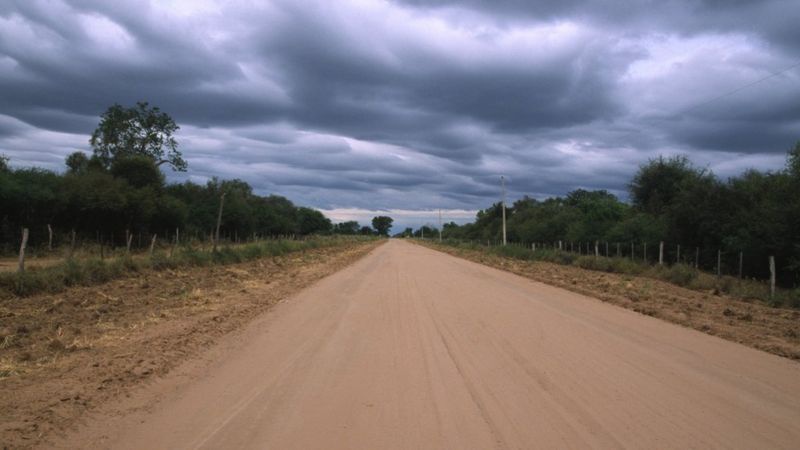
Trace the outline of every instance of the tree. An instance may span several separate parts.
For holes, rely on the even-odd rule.
[[[334,225],[333,231],[335,234],[350,235],[355,235],[359,233],[360,227],[359,223],[356,221],[346,221]]]
[[[116,178],[123,178],[133,187],[138,188],[149,186],[160,188],[164,183],[164,177],[152,160],[144,156],[138,155],[128,157],[118,158],[113,161],[109,172]]]
[[[372,225],[378,234],[382,236],[388,236],[393,222],[393,218],[386,216],[377,216],[372,218]]]
[[[8,165],[9,159],[6,155],[0,154],[0,172],[7,172],[9,171],[9,167]]]
[[[330,220],[317,210],[305,207],[300,207],[297,211],[297,218],[298,234],[305,235],[317,233],[326,233],[330,232],[332,225]]]
[[[77,151],[72,153],[68,156],[65,161],[69,173],[82,173],[86,171],[89,165],[89,159],[84,152]]]
[[[126,108],[118,104],[111,106],[101,117],[100,123],[91,136],[90,143],[96,156],[101,160],[107,169],[115,159],[137,155],[149,157],[159,166],[166,163],[170,165],[175,171],[186,171],[187,164],[178,150],[178,144],[173,135],[179,128],[172,118],[157,107],[150,107],[147,102],[138,102],[134,107]]]
[[[789,150],[787,157],[787,167],[790,173],[794,175],[795,177],[800,178],[800,141],[798,141],[793,148]]]
[[[657,215],[663,214],[678,194],[682,183],[686,180],[692,178],[702,177],[705,173],[694,168],[686,156],[681,155],[667,158],[661,157],[651,160],[640,168],[629,185],[633,205],[642,211]]]
[[[434,227],[426,225],[424,225],[412,233],[414,237],[422,237],[433,238],[438,236],[438,229]]]

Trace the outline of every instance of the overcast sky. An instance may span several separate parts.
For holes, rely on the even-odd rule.
[[[88,138],[107,106],[147,101],[173,116],[181,127],[178,138],[190,171],[169,179],[203,182],[212,176],[245,179],[261,194],[281,194],[300,204],[324,209],[335,220],[370,218],[373,210],[391,210],[404,227],[436,216],[418,211],[444,208],[446,219],[467,219],[500,197],[499,175],[508,177],[509,198],[558,196],[576,188],[606,189],[625,198],[625,185],[640,164],[659,154],[684,154],[724,178],[748,168],[777,169],[784,165],[785,153],[800,137],[800,3],[796,0],[460,1],[434,0],[380,1],[249,1],[5,0],[0,3],[0,152],[10,157],[14,166],[38,166],[62,171],[65,156],[76,150],[89,151]]]

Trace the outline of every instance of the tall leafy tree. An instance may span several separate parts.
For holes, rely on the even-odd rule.
[[[175,171],[186,171],[187,164],[178,148],[178,143],[174,136],[179,127],[172,118],[157,107],[150,107],[147,102],[139,102],[133,107],[128,108],[115,104],[102,114],[100,122],[89,140],[95,154],[106,167],[110,167],[111,163],[116,159],[137,155],[149,157],[159,166],[166,163]]]
[[[680,155],[666,158],[660,156],[643,165],[635,175],[629,185],[632,202],[634,206],[643,211],[656,215],[663,214],[679,193],[681,185],[685,180],[702,176],[702,173],[693,166],[686,156]]]

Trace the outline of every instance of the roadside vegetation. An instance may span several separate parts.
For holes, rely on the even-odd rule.
[[[774,255],[777,284],[785,288],[800,287],[800,142],[787,154],[787,163],[783,170],[764,172],[751,170],[723,181],[707,169],[697,167],[686,157],[657,158],[642,166],[628,184],[628,203],[603,190],[591,191],[579,189],[564,196],[538,200],[527,196],[506,207],[508,242],[531,248],[555,250],[561,248],[561,252],[530,253],[512,248],[491,251],[510,252],[521,257],[546,258],[614,272],[651,272],[660,277],[670,277],[683,284],[696,284],[704,288],[755,285],[750,283],[728,281],[730,276],[711,280],[693,267],[716,274],[763,280],[770,279],[769,257]],[[502,243],[502,202],[478,212],[475,222],[463,225],[445,224],[442,229],[443,238],[494,246]],[[664,242],[663,263],[671,267],[648,268],[659,260],[659,245]],[[438,236],[438,230],[427,225],[423,232],[426,237]],[[401,236],[419,236],[423,230],[407,229]],[[762,296],[760,286],[753,295]],[[596,253],[610,258],[593,258]],[[578,254],[591,256],[582,258]]]
[[[145,254],[131,255],[124,254],[118,257],[102,259],[96,256],[80,258],[67,258],[53,264],[38,267],[34,266],[21,273],[13,272],[0,272],[0,298],[15,296],[26,296],[38,293],[55,293],[74,286],[89,286],[107,282],[113,279],[140,273],[147,270],[158,270],[232,264],[249,261],[265,257],[275,257],[291,253],[336,246],[349,242],[367,241],[375,238],[367,236],[312,236],[302,240],[282,239],[267,240],[235,245],[224,245],[215,250],[197,245],[186,244],[175,248],[169,247],[155,250],[152,255]]]
[[[24,229],[29,229],[28,251],[31,256],[49,255],[57,247],[69,247],[71,252],[90,247],[97,248],[97,257],[118,249],[148,249],[152,243],[219,242],[239,243],[265,238],[335,234],[354,235],[386,234],[392,218],[378,216],[373,222],[375,229],[352,221],[335,225],[318,210],[295,205],[287,198],[277,195],[258,195],[248,183],[240,179],[222,180],[214,177],[202,184],[191,181],[167,183],[163,170],[186,171],[189,164],[184,159],[175,136],[179,128],[169,115],[144,102],[131,107],[113,105],[101,117],[97,128],[90,137],[91,155],[78,151],[66,157],[64,171],[54,171],[33,167],[12,167],[12,161],[0,154],[0,255],[13,256],[19,251]]]
[[[777,289],[773,298],[770,294],[770,288],[767,282],[752,279],[742,279],[727,275],[718,276],[698,269],[688,264],[654,265],[640,261],[636,261],[629,258],[586,255],[553,249],[539,249],[535,250],[516,244],[489,247],[473,242],[448,239],[439,243],[435,238],[425,243],[437,247],[448,247],[523,261],[539,261],[571,266],[589,270],[651,278],[694,290],[715,294],[724,294],[737,299],[762,302],[773,307],[786,307],[800,309],[800,289]]]

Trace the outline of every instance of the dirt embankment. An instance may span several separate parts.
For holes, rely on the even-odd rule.
[[[632,310],[791,359],[800,360],[800,311],[780,308],[774,308],[757,301],[746,301],[734,299],[716,292],[699,292],[650,278],[600,272],[539,261],[524,261],[492,255],[480,251],[446,246],[431,242],[424,242],[426,246],[449,254],[520,275],[538,281],[593,297]]]
[[[207,347],[222,335],[236,329],[282,299],[364,256],[383,241],[344,243],[338,246],[301,252],[234,265],[180,270],[146,271],[135,277],[117,280],[100,286],[71,289],[58,295],[42,295],[20,299],[0,300],[0,420],[0,447],[31,447],[52,431],[65,429],[87,410],[120,395],[151,377],[164,374],[188,357]]]

